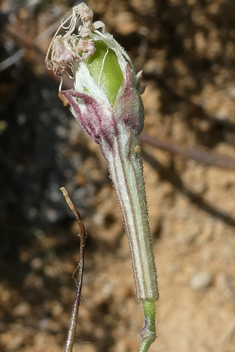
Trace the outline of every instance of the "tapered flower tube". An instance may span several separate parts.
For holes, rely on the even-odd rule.
[[[158,297],[155,263],[153,253],[146,200],[141,151],[139,135],[144,125],[144,110],[140,94],[145,90],[141,85],[141,72],[136,74],[132,63],[126,52],[106,30],[104,23],[100,21],[93,23],[93,13],[87,5],[83,3],[74,8],[72,14],[60,27],[56,33],[50,45],[46,59],[47,68],[53,70],[56,75],[62,76],[67,73],[74,83],[74,89],[66,90],[61,90],[62,82],[59,91],[59,96],[65,105],[69,106],[74,117],[82,126],[85,131],[100,147],[103,155],[107,162],[112,183],[116,193],[128,239],[134,276],[136,295],[137,299],[142,301],[145,320],[145,324],[141,332],[140,352],[146,352],[156,336],[155,331],[155,302]],[[81,25],[77,26],[78,20],[82,21]]]

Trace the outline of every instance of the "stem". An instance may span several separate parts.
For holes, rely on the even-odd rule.
[[[147,207],[144,182],[143,177],[143,170],[141,152],[136,153],[135,148],[139,141],[135,134],[127,131],[126,129],[122,129],[121,133],[117,136],[113,142],[111,151],[103,153],[108,163],[111,178],[113,182],[113,186],[116,192],[128,238],[129,245],[134,276],[137,300],[144,300],[149,299],[154,301],[158,299],[158,295],[155,264],[152,246]]]
[[[125,128],[122,128],[114,140],[111,149],[101,147],[103,154],[108,162],[110,174],[122,213],[123,221],[127,232],[135,283],[136,294],[137,300],[142,300],[145,323],[141,331],[141,339],[139,348],[139,352],[147,352],[151,344],[156,339],[155,324],[155,302],[158,298],[157,279],[149,223],[143,173],[142,158],[139,145],[139,138],[132,132]]]
[[[156,337],[155,324],[155,301],[151,300],[145,300],[143,301],[142,302],[145,321],[145,322],[144,326],[141,331],[141,340],[138,352],[147,352],[150,346],[155,340],[157,336]]]
[[[64,352],[72,352],[75,339],[77,323],[81,296],[82,282],[83,278],[84,266],[84,257],[85,235],[85,229],[79,212],[78,211],[74,206],[68,194],[66,189],[63,187],[59,189],[62,191],[62,192],[70,208],[73,212],[78,222],[80,230],[80,258],[78,274],[78,280],[76,290],[76,295],[72,312],[70,322],[70,324],[67,336],[65,348]]]

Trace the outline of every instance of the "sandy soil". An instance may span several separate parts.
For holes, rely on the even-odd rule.
[[[0,352],[61,352],[64,347],[75,290],[73,275],[79,260],[78,226],[64,203],[58,187],[66,185],[83,217],[88,234],[86,248],[83,293],[74,352],[133,352],[138,350],[139,332],[143,324],[141,305],[136,302],[128,246],[115,196],[107,174],[106,166],[97,147],[83,132],[57,99],[57,86],[42,75],[41,70],[27,56],[20,67],[9,68],[1,77],[1,113],[8,126],[0,139],[6,158],[13,161],[13,168],[8,170],[4,162],[0,180],[2,197],[0,211],[1,229],[0,264]],[[143,148],[145,177],[151,227],[157,268],[160,299],[157,304],[156,322],[158,338],[149,351],[186,352],[235,352],[235,172],[221,169],[171,155],[144,144]],[[234,157],[235,133],[235,26],[235,7],[231,1],[162,0],[98,1],[90,0],[89,4],[95,12],[96,19],[102,19],[133,59],[137,70],[143,69],[147,87],[143,97],[146,114],[145,132],[160,138],[168,137],[174,142],[191,148],[201,146],[215,152]],[[51,8],[42,8],[36,18],[25,5],[18,13],[17,22],[33,38],[51,23],[55,15]],[[30,167],[38,162],[29,149],[40,151],[45,142],[48,146],[44,152],[47,156],[51,144],[54,148],[50,160],[57,158],[48,178],[48,169],[29,174]],[[35,103],[48,104],[49,89],[53,96],[56,112],[48,105],[48,113],[54,125],[50,125],[44,109],[38,120],[33,120]],[[61,139],[54,144],[53,136],[44,133],[59,123]],[[55,1],[54,12],[68,9]],[[70,170],[60,179],[61,169]],[[45,50],[47,43],[43,43],[40,49]],[[14,169],[20,182],[16,183]],[[22,124],[22,114],[27,120]]]

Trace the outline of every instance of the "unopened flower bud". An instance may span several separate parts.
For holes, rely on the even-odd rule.
[[[143,127],[143,122],[144,118],[142,102],[140,96],[140,82],[141,74],[136,74],[132,63],[126,52],[106,30],[104,23],[100,21],[93,23],[93,13],[86,4],[82,3],[74,8],[73,13],[61,26],[53,39],[46,58],[47,67],[52,70],[58,75],[62,75],[66,73],[73,79],[74,85],[74,90],[60,91],[59,95],[65,105],[70,105],[72,113],[75,117],[82,125],[88,134],[99,144],[102,138],[101,132],[111,134],[107,132],[117,133],[117,126],[124,124],[128,126],[136,133],[140,133]],[[102,111],[102,119],[97,120],[97,111]],[[82,23],[78,28],[77,24],[79,18]],[[59,33],[65,31],[64,36]],[[97,133],[101,138],[98,138]]]

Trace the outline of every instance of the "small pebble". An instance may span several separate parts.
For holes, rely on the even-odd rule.
[[[191,277],[190,283],[191,287],[195,290],[202,290],[209,287],[212,283],[213,279],[213,275],[209,272],[207,271],[203,271],[195,274]]]
[[[28,303],[26,302],[21,302],[20,304],[16,306],[13,310],[15,316],[20,317],[24,317],[30,314],[30,307]]]
[[[43,265],[43,263],[41,259],[37,257],[36,257],[32,259],[30,264],[32,268],[32,269],[37,270],[38,270],[42,269]]]

